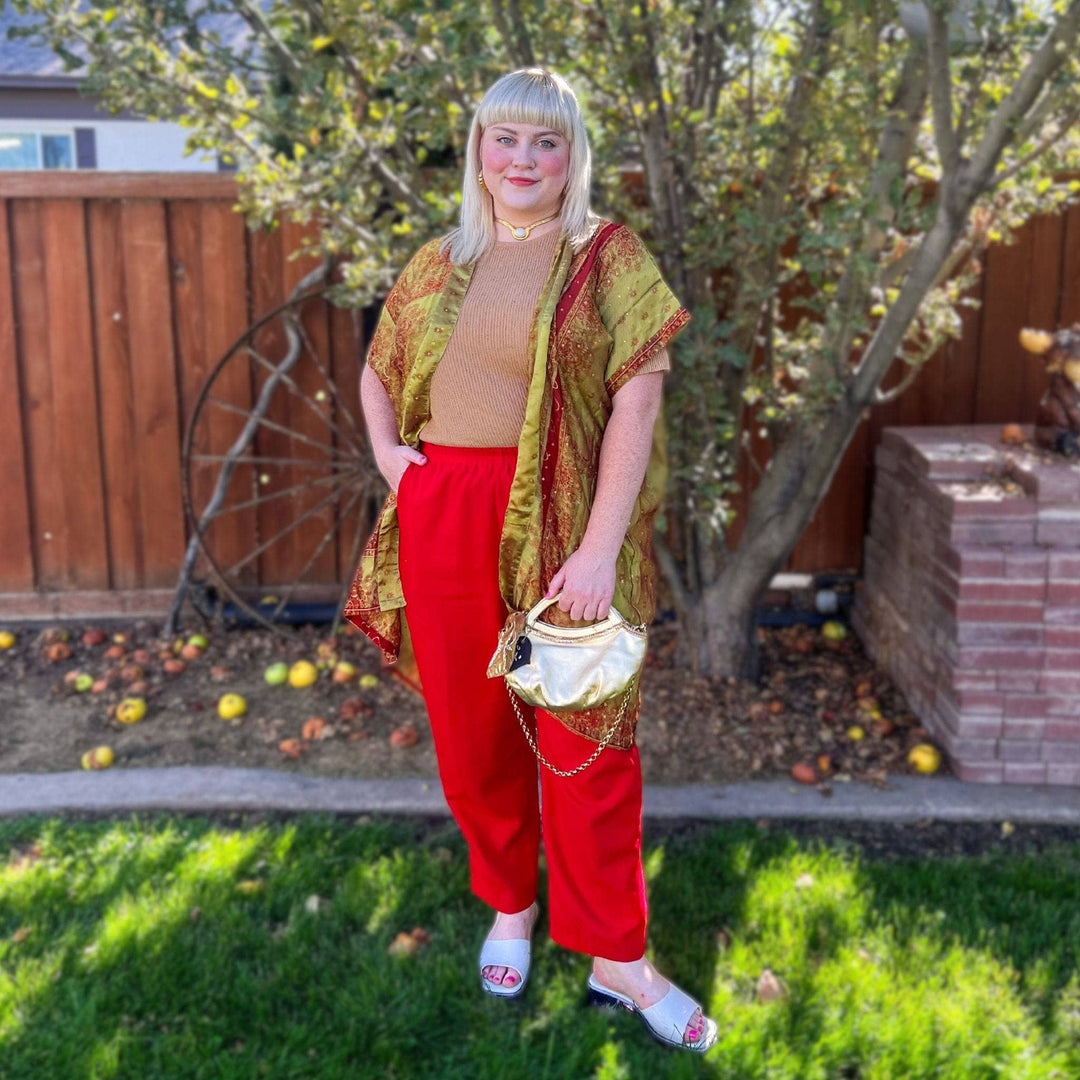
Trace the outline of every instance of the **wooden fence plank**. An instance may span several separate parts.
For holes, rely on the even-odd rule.
[[[53,386],[53,412],[58,470],[52,481],[62,492],[68,539],[63,587],[93,589],[109,587],[107,532],[103,525],[104,497],[99,430],[99,407],[93,349],[93,332],[89,297],[84,204],[80,199],[52,200],[45,205],[42,221],[49,325],[48,344]]]
[[[135,399],[130,352],[128,299],[124,285],[125,277],[121,207],[118,199],[92,201],[88,207],[89,261],[92,284],[94,340],[100,398],[99,402],[105,500],[103,519],[109,536],[110,580],[115,590],[135,590],[147,579],[138,483]]]
[[[1058,311],[1054,326],[1069,326],[1080,320],[1080,206],[1072,206],[1063,217],[1063,239],[1062,270],[1059,284]]]
[[[14,285],[8,219],[10,203],[0,199],[0,429],[4,434],[4,465],[0,472],[0,592],[31,591],[35,581],[28,486],[27,462],[24,447],[22,408],[25,398],[22,392],[13,291]]]
[[[175,582],[184,550],[184,533],[180,487],[180,444],[179,411],[170,301],[168,248],[164,207],[159,201],[141,199],[124,201],[121,211],[126,293],[128,302],[136,455],[131,464],[138,476],[139,504],[145,548],[145,574],[141,587],[166,587]]]
[[[20,329],[21,366],[25,399],[23,410],[27,454],[28,498],[34,530],[33,539],[38,578],[36,584],[39,591],[66,588],[65,569],[67,563],[68,525],[61,489],[55,479],[62,464],[58,456],[53,418],[53,377],[48,344],[49,327],[43,221],[46,204],[39,200],[20,200],[12,204],[12,228],[11,232],[16,321]]]
[[[247,296],[245,230],[243,220],[222,200],[171,204],[169,209],[173,250],[173,303],[177,316],[177,339],[183,433],[187,433],[198,394],[218,364],[251,322]],[[255,513],[253,509],[228,510],[252,496],[253,467],[241,464],[236,468],[224,507],[205,533],[215,559],[226,570],[243,559],[255,546]],[[203,408],[193,436],[194,452],[224,456],[243,427],[244,418],[210,405]],[[214,380],[212,395],[247,412],[252,405],[248,358],[242,349],[233,353]],[[211,499],[221,467],[220,461],[192,464],[193,511],[199,518]],[[243,570],[241,579],[256,582],[255,564]],[[206,576],[206,570],[200,567],[199,576]]]
[[[1017,231],[1015,244],[992,246],[987,253],[980,365],[976,386],[974,420],[979,423],[999,423],[1032,420],[1043,383],[1042,366],[1019,347],[1019,330],[1043,317],[1048,323],[1053,317],[1060,261],[1056,245],[1048,242],[1046,229],[1036,222],[1029,222]],[[1050,304],[1039,298],[1044,289]]]

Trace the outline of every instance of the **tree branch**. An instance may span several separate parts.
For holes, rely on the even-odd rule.
[[[1026,166],[1037,159],[1056,142],[1063,137],[1080,117],[1080,104],[1070,111],[1060,123],[1060,127],[1054,132],[1040,140],[1033,150],[1004,170],[994,172],[994,185],[998,186],[1010,178]]]
[[[921,370],[922,364],[908,364],[908,371],[896,386],[886,391],[881,390],[880,387],[874,390],[873,403],[879,405],[890,403],[900,397],[913,383]]]
[[[925,5],[929,14],[928,37],[928,50],[933,124],[936,144],[943,171],[952,171],[956,164],[959,148],[953,127],[952,110],[952,84],[949,53],[948,30],[945,15],[940,5],[940,0],[929,0]]]

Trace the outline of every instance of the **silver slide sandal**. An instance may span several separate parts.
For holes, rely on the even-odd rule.
[[[590,972],[587,982],[589,1004],[603,1008],[624,1008],[640,1016],[654,1039],[667,1046],[704,1053],[716,1043],[718,1029],[715,1021],[703,1015],[703,1029],[697,1041],[684,1041],[683,1034],[691,1017],[700,1004],[672,983],[664,997],[659,1001],[644,1009],[639,1008],[632,999],[618,992],[602,986]]]

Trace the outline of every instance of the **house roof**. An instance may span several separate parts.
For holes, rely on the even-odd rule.
[[[9,29],[18,26],[33,26],[41,23],[41,16],[16,14],[7,4],[0,7],[0,88],[76,88],[85,80],[86,66],[70,70],[65,67],[64,60],[39,36],[8,39]],[[217,32],[223,44],[240,49],[247,43],[251,33],[250,28],[239,14],[204,15],[199,21],[200,30]],[[84,58],[89,54],[81,44],[71,42],[67,47],[76,55]],[[80,0],[80,9],[85,11],[89,7],[87,0]],[[267,0],[263,0],[263,6],[268,6]]]

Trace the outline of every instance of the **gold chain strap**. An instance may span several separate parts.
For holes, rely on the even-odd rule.
[[[636,674],[629,682],[618,714],[612,726],[587,760],[572,770],[562,770],[556,767],[543,756],[529,731],[519,706],[517,697],[509,683],[505,683],[520,725],[530,746],[538,759],[553,773],[563,776],[572,776],[589,766],[609,743],[624,715],[638,676]]]

